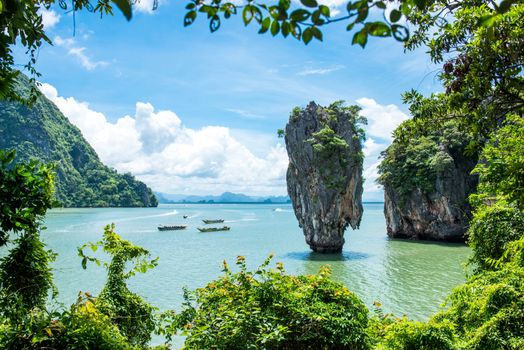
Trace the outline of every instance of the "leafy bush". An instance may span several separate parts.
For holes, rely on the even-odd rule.
[[[112,323],[110,317],[104,314],[97,306],[97,300],[88,293],[80,293],[76,303],[72,305],[70,310],[62,313],[58,319],[50,323],[46,331],[49,338],[46,342],[52,342],[55,348],[69,349],[73,348],[88,349],[133,349],[134,347],[130,345],[126,337],[116,325]]]
[[[108,320],[114,324],[132,345],[144,346],[148,343],[155,328],[154,308],[146,302],[138,295],[130,291],[127,286],[126,280],[139,272],[143,273],[156,266],[158,258],[153,260],[149,260],[150,254],[147,250],[121,238],[114,230],[114,224],[105,226],[103,239],[95,244],[91,243],[79,248],[79,254],[82,258],[82,264],[85,269],[87,260],[99,262],[96,258],[88,257],[83,253],[83,249],[88,246],[95,252],[100,246],[111,258],[110,262],[104,264],[108,272],[108,279],[99,297],[95,301],[96,309],[108,317]],[[130,270],[126,271],[126,266],[131,261],[134,265]]]
[[[448,322],[443,322],[439,323],[431,322],[426,323],[410,321],[404,318],[393,323],[386,328],[386,334],[382,345],[384,349],[399,350],[450,350],[455,349],[453,344],[454,338],[453,325]]]
[[[339,283],[333,282],[330,278],[330,270],[326,267],[321,269],[317,275],[303,276],[292,276],[285,273],[282,265],[277,263],[276,269],[267,269],[271,256],[255,272],[247,271],[243,257],[238,257],[236,261],[241,270],[234,274],[224,262],[224,275],[203,288],[185,294],[186,301],[183,312],[176,318],[177,326],[187,337],[184,347],[191,349],[370,349],[370,339],[366,333],[368,311],[360,299]]]
[[[465,284],[455,288],[450,297],[448,309],[434,316],[434,320],[438,322],[451,322],[456,326],[457,344],[460,349],[490,350],[497,349],[524,349],[524,268],[508,265],[502,269],[495,271],[485,271],[469,279]]]
[[[10,318],[14,321],[23,318],[25,314],[36,308],[44,309],[49,291],[53,286],[50,264],[54,259],[54,254],[50,251],[45,249],[45,245],[41,241],[38,234],[24,234],[15,241],[15,247],[10,250],[8,255],[1,259],[0,266],[0,315]]]
[[[479,163],[474,170],[480,175],[481,182],[479,188],[481,197],[476,200],[492,197],[496,194],[499,197],[503,198],[510,203],[514,203],[520,210],[524,210],[524,120],[523,116],[511,115],[504,121],[504,126],[495,133],[482,151],[482,157],[484,161]]]
[[[503,202],[499,202],[488,206],[482,206],[476,211],[473,219],[470,223],[468,243],[473,250],[470,261],[480,269],[488,269],[492,268],[490,261],[495,260],[500,258],[507,247],[509,242],[515,241],[524,236],[524,213],[515,207],[509,206]]]
[[[7,241],[10,232],[18,233],[23,232],[37,232],[39,228],[46,211],[52,207],[54,203],[53,198],[53,168],[34,161],[21,164],[13,164],[16,154],[15,150],[5,151],[0,149],[0,246],[3,246]]]

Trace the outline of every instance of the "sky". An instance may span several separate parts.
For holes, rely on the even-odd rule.
[[[398,124],[409,117],[407,106],[402,104],[401,93],[414,88],[426,94],[439,90],[435,67],[424,50],[405,53],[402,44],[391,39],[371,38],[365,49],[351,45],[352,34],[345,31],[344,23],[331,24],[324,29],[324,42],[312,42],[307,46],[292,38],[258,34],[254,26],[244,27],[239,16],[224,21],[218,32],[210,33],[206,19],[200,15],[192,26],[184,28],[183,23],[185,0],[160,0],[158,8],[152,11],[153,0],[143,0],[135,6],[132,20],[128,22],[116,8],[114,16],[99,16],[88,12],[68,13],[57,7],[42,12],[45,28],[54,45],[43,45],[38,54],[37,69],[41,72],[42,92],[78,127],[104,163],[122,172],[130,172],[156,191],[174,194],[218,194],[227,191],[256,195],[286,195],[285,175],[288,160],[283,139],[277,138],[277,129],[284,128],[294,106],[305,107],[311,100],[325,106],[338,99],[362,107],[361,115],[368,117],[367,139],[364,145],[364,201],[383,200],[382,191],[375,181],[380,152],[391,142],[391,133]],[[324,0],[334,13],[344,13],[344,0]],[[24,63],[27,58],[20,49],[17,55],[17,63]]]

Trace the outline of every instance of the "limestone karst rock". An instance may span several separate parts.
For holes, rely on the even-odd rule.
[[[340,101],[324,108],[311,102],[305,109],[294,108],[285,130],[285,141],[290,162],[287,171],[287,188],[299,224],[311,249],[317,252],[328,253],[341,252],[344,242],[344,232],[349,224],[354,230],[359,227],[363,211],[362,202],[363,182],[362,171],[363,156],[361,146],[364,133],[358,124],[365,123],[365,119],[358,115],[360,108],[356,106],[344,107]]]
[[[438,173],[433,183],[433,189],[427,192],[417,188],[404,198],[391,186],[384,186],[385,203],[384,208],[388,236],[395,238],[401,238],[455,242],[462,242],[468,227],[471,214],[471,209],[467,200],[468,196],[474,192],[478,181],[476,176],[470,174],[476,163],[473,159],[466,157],[461,154],[453,152],[449,155],[454,159],[453,168],[445,172]]]
[[[384,209],[388,236],[395,238],[448,241],[463,241],[471,215],[471,209],[468,203],[468,196],[475,191],[479,177],[470,173],[477,163],[477,156],[473,154],[467,155],[465,150],[471,139],[469,135],[461,130],[453,121],[441,125],[437,128],[430,126],[422,127],[412,120],[408,120],[399,125],[394,142],[382,153],[383,159],[379,167],[379,181],[384,187],[385,198]]]

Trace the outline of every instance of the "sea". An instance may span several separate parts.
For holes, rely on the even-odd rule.
[[[416,320],[424,320],[439,309],[452,289],[466,279],[464,265],[471,250],[466,245],[391,239],[387,237],[382,203],[364,203],[364,213],[359,230],[346,229],[344,250],[339,254],[321,254],[312,252],[306,242],[290,204],[164,204],[154,208],[111,208],[53,209],[48,212],[42,237],[48,247],[58,254],[53,266],[54,281],[58,290],[58,300],[66,306],[74,303],[80,291],[98,294],[106,279],[105,267],[90,263],[84,271],[76,248],[88,242],[95,242],[101,239],[105,225],[114,223],[118,234],[128,240],[149,250],[153,258],[159,257],[158,266],[144,274],[138,274],[129,281],[130,289],[144,297],[148,302],[162,310],[180,310],[184,288],[193,289],[201,287],[220,276],[224,259],[233,267],[237,256],[245,256],[249,268],[256,269],[270,254],[274,255],[271,266],[280,261],[289,274],[314,274],[324,265],[331,266],[333,279],[341,282],[358,295],[372,310],[374,301],[381,302],[383,311]],[[196,228],[205,226],[202,219],[224,219],[224,225],[231,227],[230,231],[201,233]],[[184,231],[158,231],[158,225],[188,225]]]

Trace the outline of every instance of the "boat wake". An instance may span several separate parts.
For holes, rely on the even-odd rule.
[[[259,221],[259,219],[255,218],[241,218],[243,219],[233,220],[226,220],[223,222],[228,223],[240,222],[255,221]]]
[[[129,218],[127,218],[119,219],[112,221],[116,223],[121,222],[131,221],[145,219],[158,217],[162,217],[171,216],[175,215],[179,213],[177,210],[173,210],[173,211],[165,213],[157,214],[153,215],[141,216]]]

